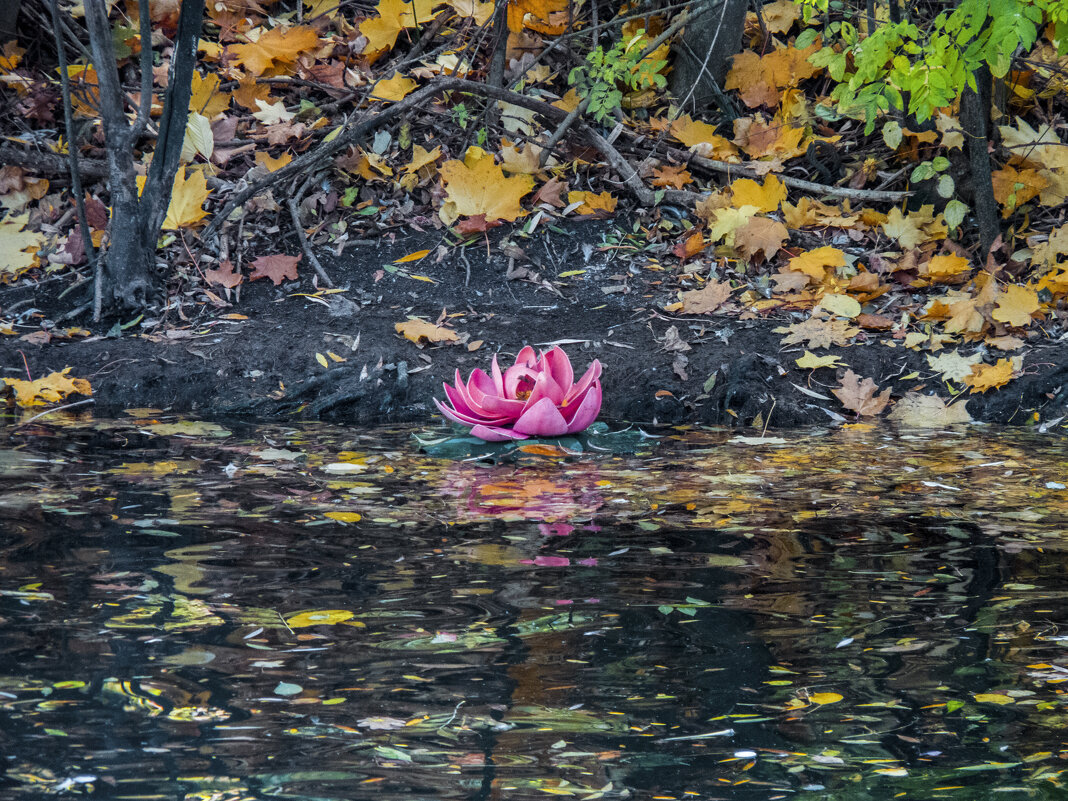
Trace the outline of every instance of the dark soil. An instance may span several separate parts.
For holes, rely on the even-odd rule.
[[[354,244],[324,267],[343,292],[313,297],[312,269],[301,263],[301,280],[277,287],[264,280],[244,285],[228,307],[204,302],[203,290],[191,290],[183,307],[155,312],[115,337],[113,320],[95,327],[92,336],[36,344],[8,335],[0,343],[3,377],[36,378],[68,366],[93,384],[96,414],[109,416],[124,408],[152,407],[209,416],[241,414],[264,418],[319,418],[364,424],[391,421],[430,421],[436,414],[431,397],[443,397],[441,382],[489,363],[493,352],[506,364],[523,345],[563,344],[579,373],[595,357],[604,364],[602,418],[661,424],[692,422],[784,428],[853,418],[832,393],[844,369],[803,370],[794,365],[803,347],[784,348],[774,328],[802,318],[779,310],[769,319],[739,319],[738,311],[690,318],[663,313],[677,286],[670,273],[646,270],[618,251],[598,249],[611,222],[571,223],[567,231],[521,242],[529,260],[515,263],[528,274],[508,278],[508,257],[482,243],[447,250],[444,258],[391,266],[391,259],[440,244],[440,234],[410,233]],[[1055,420],[1068,412],[1068,345],[1035,338],[1025,354],[1024,373],[1000,390],[968,397],[968,412],[978,421],[1018,424]],[[868,333],[851,347],[831,349],[855,372],[900,397],[910,390],[951,397],[920,351],[908,350],[888,334]],[[57,296],[69,283],[55,279],[38,284],[26,281],[0,290],[3,317],[19,320],[18,333],[46,330],[79,301]],[[411,314],[435,322],[444,313],[462,342],[418,347],[394,330]],[[670,350],[672,326],[689,350]],[[89,326],[85,316],[55,326]]]

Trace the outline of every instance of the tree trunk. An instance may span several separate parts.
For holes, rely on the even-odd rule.
[[[720,103],[723,83],[732,57],[740,51],[742,34],[749,0],[696,0],[690,9],[695,18],[687,27],[674,49],[674,64],[670,80],[671,90],[683,108],[697,110]]]
[[[16,21],[20,10],[21,0],[3,0],[0,3],[0,45],[8,40],[16,38]]]
[[[994,196],[989,153],[989,120],[991,104],[991,73],[985,66],[977,70],[975,77],[978,92],[966,87],[961,97],[960,120],[966,135],[973,194],[973,204],[981,248],[980,263],[984,264],[992,246],[1000,232],[998,206]]]
[[[84,5],[92,55],[98,77],[101,119],[104,133],[111,209],[109,244],[103,267],[102,303],[108,312],[119,313],[141,309],[147,304],[155,289],[154,271],[156,246],[169,203],[185,130],[191,91],[191,74],[196,61],[197,44],[203,17],[204,0],[185,0],[182,4],[172,57],[163,114],[159,121],[159,136],[144,189],[138,198],[134,153],[147,113],[149,98],[142,98],[142,109],[132,126],[126,116],[106,3],[102,0],[86,0]],[[142,34],[147,31],[148,2],[141,0]],[[150,42],[143,41],[146,55],[150,52]],[[151,63],[147,58],[142,63],[142,69]]]

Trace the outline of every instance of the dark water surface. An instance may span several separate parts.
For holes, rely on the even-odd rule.
[[[679,431],[624,455],[534,450],[505,465],[437,458],[418,452],[408,429],[352,430],[330,426],[205,424],[143,413],[125,420],[50,417],[5,429],[0,462],[0,798],[76,795],[133,799],[540,799],[552,794],[580,799],[1064,799],[1068,795],[1068,445],[1063,437],[984,429],[908,433],[858,426],[753,442],[722,431]]]

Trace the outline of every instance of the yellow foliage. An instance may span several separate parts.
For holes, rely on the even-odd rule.
[[[15,403],[20,407],[42,406],[60,402],[72,394],[92,396],[92,389],[88,380],[70,377],[68,374],[72,368],[67,367],[59,372],[53,372],[46,376],[32,381],[8,378],[1,379],[6,386],[10,387],[14,394]]]
[[[507,177],[491,155],[477,147],[470,147],[465,155],[464,161],[452,160],[445,162],[439,169],[446,195],[446,199],[438,215],[450,226],[460,217],[484,215],[487,222],[500,220],[513,221],[526,214],[520,205],[520,200],[533,189],[534,181],[532,177],[524,174]]]

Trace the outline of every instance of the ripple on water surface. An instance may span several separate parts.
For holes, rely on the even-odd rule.
[[[912,433],[856,427],[746,440],[724,431],[674,431],[621,453],[528,448],[497,464],[420,453],[410,430],[205,423],[142,413],[127,420],[47,419],[8,429],[0,458],[0,709],[1,795],[96,792],[109,797],[233,801],[246,798],[574,798],[822,799],[1063,797],[1068,776],[1068,672],[1065,441],[1051,436],[981,428]]]

